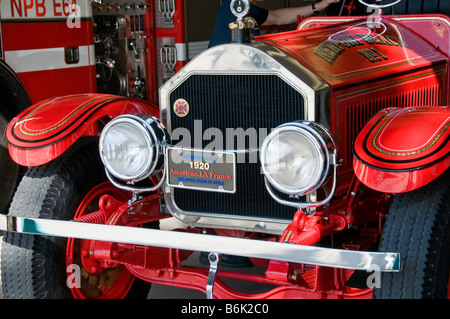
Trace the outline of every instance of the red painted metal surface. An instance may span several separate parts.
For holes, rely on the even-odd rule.
[[[396,107],[401,108],[423,106],[427,107],[431,105],[446,105],[447,101],[447,64],[440,64],[433,67],[409,72],[405,74],[395,74],[376,81],[356,83],[352,86],[333,91],[333,103],[331,109],[331,129],[336,139],[340,155],[343,159],[341,170],[351,170],[353,156],[351,147],[357,135],[364,125],[373,116],[378,112],[388,107]]]
[[[418,170],[416,170],[405,172],[396,172],[379,170],[363,164],[355,158],[354,167],[355,172],[365,185],[373,189],[381,192],[400,193],[411,191],[427,184],[431,182],[447,170],[450,165],[450,159],[448,156],[446,159],[432,166]]]
[[[81,94],[49,99],[32,106],[14,118],[7,128],[6,136],[9,143],[10,156],[18,163],[25,166],[32,166],[41,165],[57,157],[70,147],[77,139],[86,134],[94,134],[99,120],[107,121],[112,118],[122,114],[145,113],[155,116],[159,116],[159,110],[157,106],[141,100],[101,94]]]
[[[287,242],[298,245],[306,245],[311,246],[316,244],[324,237],[332,233],[343,230],[347,225],[346,220],[341,216],[332,214],[324,216],[320,213],[315,215],[306,215],[302,210],[296,212],[292,221],[286,228],[279,240],[281,242]],[[266,271],[266,276],[271,279],[290,282],[295,272],[294,268],[292,264],[284,261],[271,260]]]
[[[443,52],[446,56],[450,56],[450,44],[448,40],[450,37],[450,20],[448,16],[436,14],[437,15],[410,15],[393,17],[394,20],[409,28],[418,34],[431,45],[435,47],[439,51]]]
[[[58,22],[43,21],[38,23],[34,22],[26,22],[26,20],[21,20],[21,22],[9,23],[2,23],[2,31],[5,36],[3,41],[5,51],[40,49],[52,48],[56,46],[67,47],[77,45],[93,45],[94,43],[92,23],[85,21],[80,21],[80,27],[69,29],[67,26],[66,21]],[[34,36],[27,36],[27,40],[24,41],[25,34]],[[52,37],[47,35],[51,32]]]
[[[355,173],[362,182],[368,186],[380,191],[397,193],[413,190],[430,182],[444,172],[450,165],[450,107],[419,107],[417,108],[395,109],[387,109],[380,112],[366,124],[356,139],[354,146],[355,157],[354,164]]]
[[[426,67],[446,61],[446,57],[434,47],[426,42],[418,35],[389,17],[384,16],[379,24],[371,24],[367,17],[352,20],[348,22],[331,24],[322,28],[315,28],[258,37],[257,40],[274,46],[286,52],[317,74],[334,87],[339,87],[371,80],[407,71],[416,68]]]
[[[185,10],[185,0],[175,0],[175,7],[176,9],[173,16],[173,20],[174,24],[173,28],[157,28],[155,31],[155,36],[158,38],[174,38],[175,45],[178,47],[179,46],[186,48],[186,32],[185,27],[186,23]],[[178,72],[187,62],[186,57],[182,57],[181,54],[185,54],[185,52],[177,52],[180,56],[177,57],[177,62],[175,67],[175,71]]]
[[[75,298],[123,298],[129,290],[135,277],[149,282],[205,291],[208,278],[208,268],[186,265],[182,264],[193,252],[173,249],[84,240],[69,239],[66,252],[66,265],[78,264],[82,269],[81,287],[72,287],[71,292]],[[372,292],[370,288],[362,289],[352,288],[344,285],[353,274],[353,270],[337,269],[317,266],[282,263],[277,265],[275,261],[265,275],[253,274],[242,272],[218,270],[214,288],[214,298],[278,299],[285,298],[330,298],[335,299],[358,298],[371,298]],[[75,221],[101,223],[120,225],[133,225],[139,227],[146,222],[162,218],[159,207],[159,197],[162,195],[158,193],[132,205],[126,203],[130,195],[113,187],[108,183],[102,183],[90,191],[81,202],[74,217]],[[248,294],[237,290],[227,281],[228,279],[239,280],[266,285],[265,293]],[[334,227],[341,225],[341,220],[329,223]],[[312,219],[304,223],[316,223]],[[127,214],[132,209],[134,214]],[[181,231],[198,231],[186,229]]]
[[[84,268],[78,287],[74,282],[70,290],[74,298],[80,299],[93,298],[108,299],[113,298],[124,298],[130,289],[135,279],[135,277],[128,272],[125,267],[111,264],[107,266],[106,263],[100,264],[100,260],[94,257],[94,250],[98,255],[99,247],[95,247],[95,242],[85,240],[69,239],[67,243],[66,254],[66,270],[70,266],[77,265]],[[93,188],[82,200],[75,213],[74,218],[82,218],[83,215],[91,213],[92,205],[96,205],[100,196],[107,194],[112,195],[123,200],[129,199],[129,194],[114,187],[109,183],[102,183]]]
[[[95,71],[95,66],[85,66],[87,67],[72,68],[68,69],[48,70],[41,71],[20,73],[19,77],[26,87],[33,102],[41,101],[48,98],[62,96],[70,94],[79,94],[92,92],[96,92]],[[50,85],[49,80],[53,83]],[[70,82],[66,80],[70,78]]]
[[[70,290],[73,296],[78,299],[93,298],[106,299],[125,298],[136,277],[127,270],[126,265],[138,265],[144,267],[169,267],[168,260],[169,249],[164,249],[90,240],[68,239],[66,251],[66,266],[77,265],[82,269],[80,286],[72,286]],[[118,189],[108,182],[104,182],[94,187],[81,201],[74,216],[74,221],[79,222],[102,223],[113,225],[123,225],[141,227],[146,223],[165,218],[160,212],[159,200],[162,195],[158,192],[132,205],[127,204],[131,193]],[[180,261],[188,257],[190,253],[184,253]],[[132,210],[134,214],[127,214]]]
[[[343,230],[348,225],[342,216],[332,214],[325,216],[321,216],[321,214],[311,215],[307,215],[302,211],[298,211],[294,216],[293,221],[288,225],[280,239],[281,242],[287,242],[300,245],[314,245],[321,239],[329,234]]]
[[[29,65],[30,68],[12,65],[27,89],[33,103],[52,97],[72,94],[96,92],[95,61],[89,60],[93,53],[87,57],[87,61],[82,61],[81,65],[64,63],[64,48],[73,47],[86,48],[82,50],[94,50],[94,39],[92,21],[80,21],[80,26],[75,28],[68,28],[66,21],[59,21],[43,20],[28,22],[24,20],[18,20],[11,23],[2,21],[3,47],[6,61],[9,62],[9,56],[21,55],[21,65]],[[52,60],[48,54],[49,50],[58,50],[57,61]],[[37,56],[41,56],[39,63],[32,63]],[[18,64],[17,58],[12,58]],[[46,54],[50,58],[43,58]]]
[[[298,281],[303,283],[303,285],[288,283],[269,279],[265,276],[253,274],[249,274],[218,270],[214,287],[214,298],[223,299],[367,299],[372,297],[372,288],[363,289],[341,286],[334,280],[338,277],[344,279],[350,275],[351,271],[339,270],[323,267],[318,267],[311,270],[307,271],[299,277]],[[129,270],[136,276],[144,280],[150,281],[154,283],[198,290],[205,292],[208,276],[208,269],[199,267],[181,266],[170,269],[165,269],[155,270],[144,268],[128,266]],[[275,286],[267,292],[255,294],[249,294],[238,291],[225,283],[223,279],[230,279],[243,280],[260,284],[266,284]]]

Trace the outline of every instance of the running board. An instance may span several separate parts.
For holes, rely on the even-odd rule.
[[[0,215],[0,230],[12,232],[61,237],[84,239],[169,248],[241,256],[323,266],[335,268],[340,268],[371,271],[396,272],[400,270],[400,253],[359,251],[336,249],[257,240],[180,232],[175,231],[159,230],[131,227],[84,223],[79,222],[29,218]]]

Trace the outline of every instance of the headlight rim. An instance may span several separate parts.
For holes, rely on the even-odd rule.
[[[322,126],[315,122],[305,121],[298,121],[285,123],[275,128],[264,140],[260,150],[260,160],[263,173],[269,184],[279,191],[287,195],[298,196],[302,196],[312,192],[321,187],[325,181],[330,176],[331,158],[331,153],[334,151],[329,148],[330,142],[335,147],[332,139],[330,135]],[[321,162],[320,165],[320,173],[307,186],[299,188],[291,188],[283,186],[268,173],[265,166],[266,162],[265,156],[268,146],[275,136],[287,131],[293,131],[308,137],[308,141],[312,143],[319,152]]]
[[[157,118],[146,114],[124,114],[113,119],[105,125],[100,136],[99,145],[100,157],[108,173],[118,179],[131,184],[144,180],[153,174],[161,170],[164,164],[164,147],[167,143],[167,139],[168,135],[166,130],[162,125]],[[151,153],[142,168],[135,175],[124,175],[114,169],[104,157],[103,153],[104,149],[104,142],[106,134],[114,125],[119,123],[125,123],[130,124],[133,128],[138,130],[144,137],[145,143]]]

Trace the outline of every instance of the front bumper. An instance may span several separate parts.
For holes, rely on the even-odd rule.
[[[103,241],[188,250],[249,257],[339,268],[372,271],[396,272],[400,270],[400,254],[393,252],[377,252],[345,250],[256,240],[172,231],[147,229],[133,227],[83,223],[68,221],[29,218],[0,215],[0,230],[21,233]]]

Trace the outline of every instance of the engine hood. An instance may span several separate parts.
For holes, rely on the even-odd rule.
[[[320,77],[333,87],[344,86],[411,70],[442,62],[446,62],[446,58],[433,46],[406,27],[392,18],[384,17],[377,23],[373,23],[366,17],[346,22],[338,23],[319,28],[292,31],[278,34],[255,37],[256,42],[262,42],[273,46],[287,53]]]

